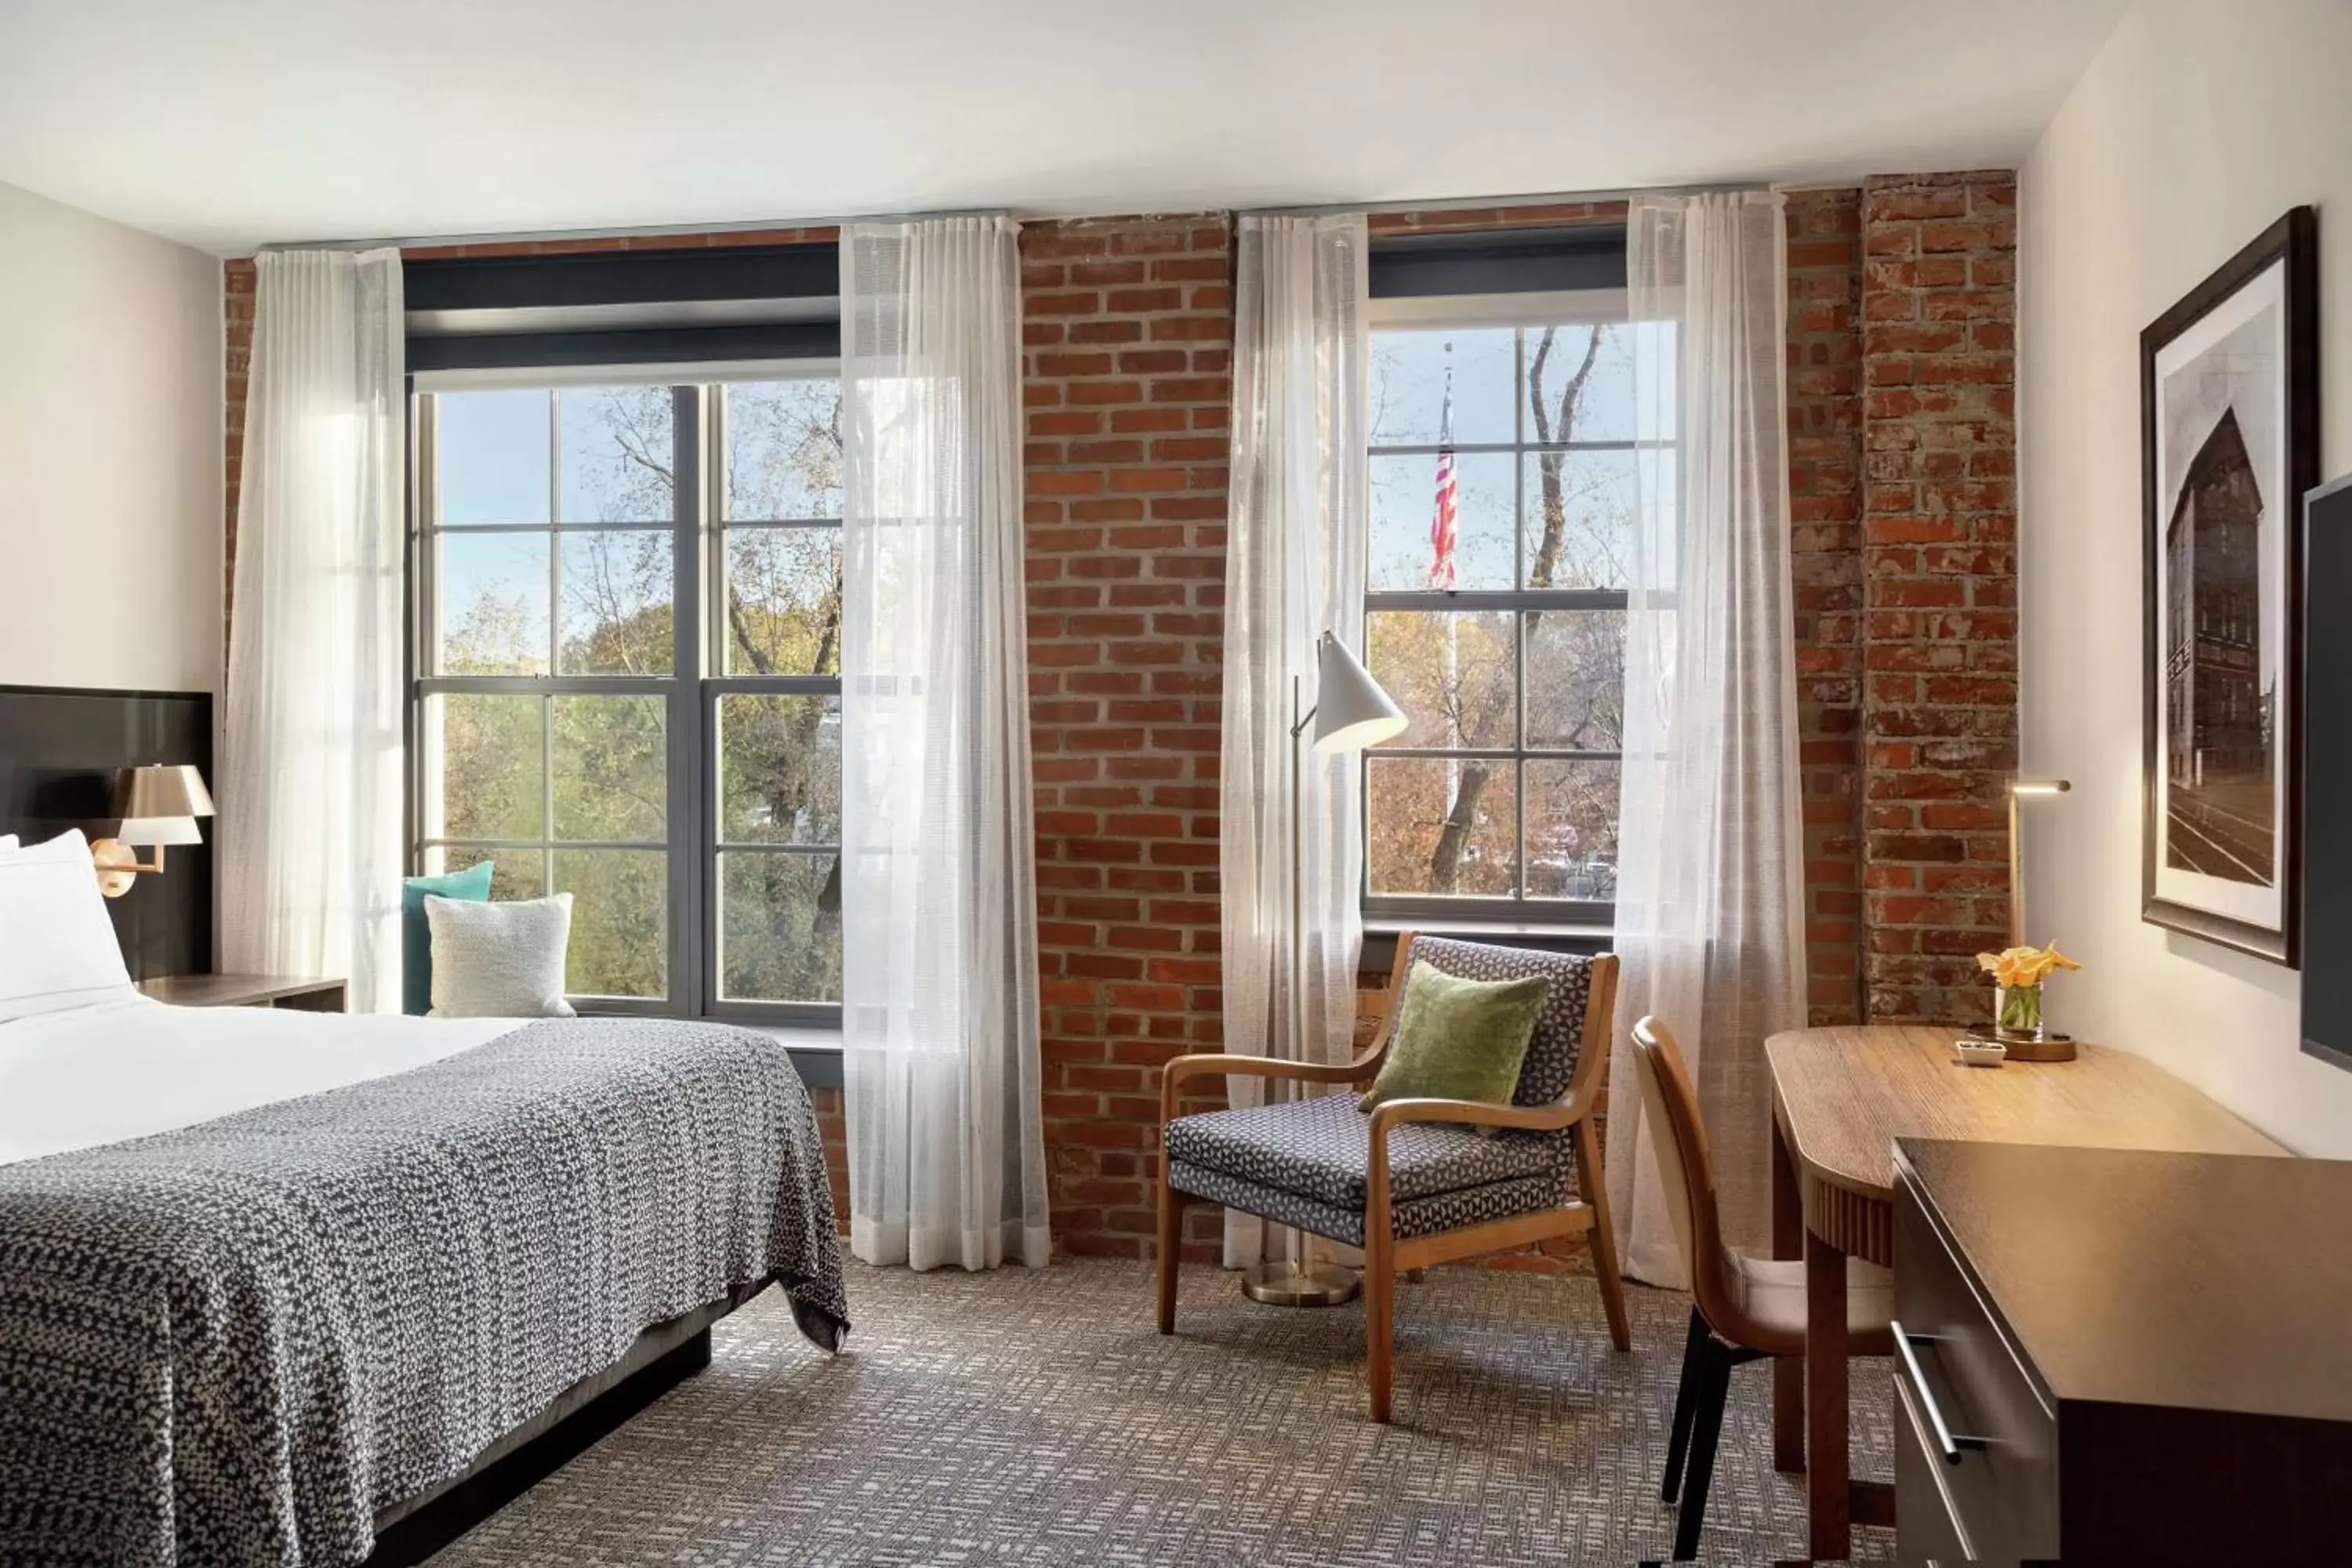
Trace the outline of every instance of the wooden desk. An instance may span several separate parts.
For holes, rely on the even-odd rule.
[[[1776,1257],[1805,1258],[1808,1294],[1807,1357],[1775,1363],[1775,1459],[1782,1469],[1807,1469],[1811,1556],[1817,1562],[1849,1557],[1851,1522],[1892,1523],[1893,1496],[1884,1483],[1849,1481],[1848,1376],[1843,1347],[1847,1257],[1893,1266],[1895,1138],[2244,1154],[2289,1153],[2199,1092],[2145,1058],[2108,1047],[2084,1044],[2074,1062],[1976,1068],[1952,1063],[1948,1044],[1960,1031],[1947,1027],[1872,1026],[1792,1031],[1767,1041],[1774,1103],[1773,1244]]]

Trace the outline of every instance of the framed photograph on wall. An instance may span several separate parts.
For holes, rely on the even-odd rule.
[[[2289,966],[2297,964],[2301,579],[2303,494],[2319,480],[2316,215],[2295,207],[2152,324],[2141,335],[2145,579],[2145,640],[2143,919]]]

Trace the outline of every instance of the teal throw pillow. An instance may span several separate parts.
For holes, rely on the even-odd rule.
[[[1550,982],[1541,974],[1506,981],[1475,981],[1450,975],[1423,962],[1415,962],[1408,973],[1386,1059],[1372,1086],[1359,1100],[1359,1109],[1367,1112],[1389,1100],[1439,1098],[1509,1105]]]
[[[484,861],[461,870],[439,876],[405,879],[403,890],[403,1013],[411,1016],[425,1016],[430,1011],[432,990],[432,942],[424,900],[430,896],[469,901],[488,901],[493,876],[493,862]]]

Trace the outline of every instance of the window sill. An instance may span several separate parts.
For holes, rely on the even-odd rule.
[[[1506,919],[1479,918],[1461,919],[1420,919],[1385,916],[1365,918],[1362,928],[1368,941],[1376,937],[1391,940],[1406,931],[1467,940],[1485,938],[1532,938],[1607,943],[1613,939],[1613,927],[1588,922],[1516,921]]]
[[[751,1028],[785,1045],[796,1071],[808,1089],[842,1089],[845,1083],[842,1032],[838,1026],[822,1025],[740,1024],[733,1026]]]
[[[1362,952],[1359,962],[1359,975],[1384,977],[1393,970],[1398,938],[1407,931],[1445,939],[1570,953],[1592,954],[1610,951],[1614,938],[1612,928],[1585,922],[1548,922],[1517,921],[1506,918],[1420,919],[1383,916],[1365,919]]]

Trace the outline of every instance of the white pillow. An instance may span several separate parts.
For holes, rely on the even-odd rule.
[[[426,895],[424,903],[431,936],[432,980],[430,1016],[439,1017],[486,1017],[574,1016],[574,1009],[564,1000],[566,961],[573,895],[567,892],[536,900],[490,903]]]
[[[137,998],[96,880],[86,839],[77,829],[45,843],[0,855],[0,1023],[64,1009]]]

